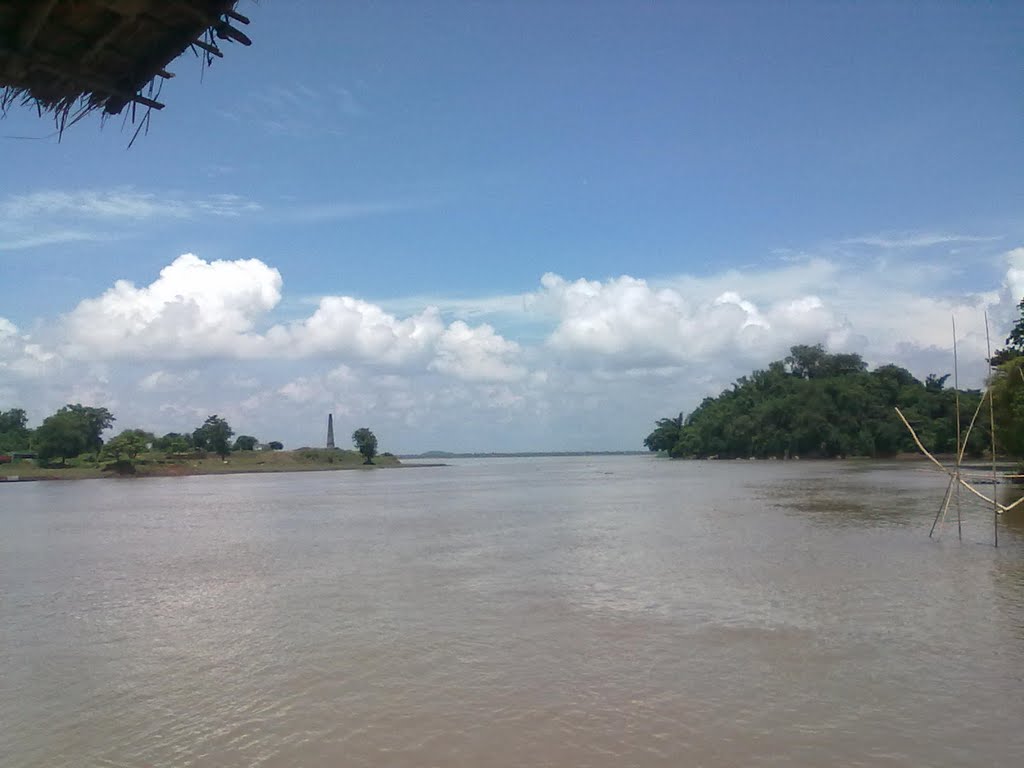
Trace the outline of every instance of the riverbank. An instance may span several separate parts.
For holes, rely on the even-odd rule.
[[[39,467],[29,460],[0,466],[0,483],[7,481],[22,482],[27,481],[147,477],[173,477],[221,474],[275,473],[311,471],[362,470],[432,466],[441,465],[403,464],[395,456],[376,456],[373,466],[364,464],[362,455],[354,451],[318,449],[298,449],[293,451],[234,452],[226,460],[215,456],[200,458],[168,458],[162,454],[145,454],[132,463],[92,462],[75,460],[64,467]]]

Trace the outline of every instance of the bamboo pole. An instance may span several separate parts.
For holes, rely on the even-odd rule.
[[[913,428],[902,414],[898,407],[894,408],[901,420],[910,432],[915,443],[921,452],[934,464],[949,477],[955,477],[955,474],[948,469],[943,465],[924,447]],[[998,504],[995,500],[988,497],[983,494],[966,481],[961,478],[960,484],[969,491],[987,503]]]
[[[979,403],[968,427],[966,434],[964,435],[963,446],[959,452],[958,458],[961,463],[966,447],[967,443],[981,409],[984,403],[989,394],[987,389],[979,401]]]
[[[991,457],[993,492],[993,520],[994,546],[998,548],[998,525],[999,505],[997,500],[998,492],[996,473],[996,444],[994,414],[994,397],[989,395],[989,407],[991,438]],[[991,348],[987,310],[984,314],[986,335],[987,362],[989,366],[989,375],[990,379],[988,390],[991,394],[993,380],[992,379]]]
[[[951,477],[948,483],[942,502],[937,510],[936,515],[929,533],[929,538],[932,538],[937,526],[939,525],[940,520],[949,504],[949,499],[952,492],[954,482],[954,478]]]
[[[940,534],[952,499],[955,486],[957,513],[958,536],[962,542],[962,529],[961,486],[985,502],[991,504],[993,512],[993,524],[994,546],[998,547],[998,521],[1000,515],[1011,510],[1024,503],[1024,495],[1009,505],[1001,504],[998,499],[998,486],[1000,478],[997,467],[997,448],[995,430],[993,375],[990,328],[986,311],[985,320],[987,359],[990,368],[988,384],[980,399],[965,433],[961,418],[958,363],[958,350],[955,317],[952,317],[957,447],[953,469],[947,468],[924,446],[913,427],[897,406],[894,410],[909,432],[916,446],[927,459],[950,478],[942,501],[928,536],[933,537],[937,528]],[[970,483],[966,477],[981,479],[982,475],[965,477],[962,470],[963,460],[972,431],[987,398],[989,406],[991,468],[989,478],[993,488],[991,497],[985,495]],[[1013,478],[1021,475],[1007,473],[1004,478]],[[1019,374],[1024,381],[1024,369],[1018,369]]]
[[[962,541],[962,518],[960,492],[961,462],[963,451],[961,447],[961,425],[958,370],[958,355],[955,316],[951,316],[953,345],[954,367],[954,385],[955,397],[957,450],[956,457],[956,473],[957,477],[956,494],[958,533],[958,539]]]

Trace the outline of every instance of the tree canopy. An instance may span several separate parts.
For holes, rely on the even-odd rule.
[[[1024,298],[1018,305],[1019,315],[1005,340],[1006,347],[995,352],[989,362],[993,367],[989,381],[995,418],[997,451],[1019,457],[1024,456]]]
[[[997,450],[1015,456],[1024,456],[1024,355],[1018,354],[1001,363],[993,372],[990,380],[996,428],[996,436]]]
[[[40,461],[46,463],[59,458],[62,464],[68,459],[89,451],[97,457],[103,446],[102,432],[112,426],[115,419],[106,408],[85,406],[78,404],[68,404],[49,417],[31,434],[31,446],[36,452]]]
[[[119,460],[123,454],[130,461],[134,461],[137,456],[148,449],[155,439],[153,434],[139,429],[127,429],[108,441],[104,447],[104,453],[112,457],[115,461]]]
[[[230,440],[234,432],[226,420],[215,414],[208,417],[202,426],[196,429],[192,436],[194,445],[197,449],[211,451],[216,453],[223,458],[227,457],[232,449]]]
[[[929,376],[924,384],[902,367],[884,364],[871,372],[857,354],[828,354],[821,345],[792,347],[790,356],[741,378],[719,396],[706,398],[688,417],[662,418],[643,442],[649,450],[666,452],[673,457],[761,458],[859,456],[887,456],[917,449],[893,411],[897,404],[931,451],[949,453],[956,449],[956,391],[944,387],[947,376]],[[962,420],[965,426],[981,398],[978,391],[960,392]],[[967,451],[978,456],[989,441],[987,429],[976,424]],[[1024,389],[1022,385],[1021,418],[1024,426]]]
[[[63,409],[46,418],[33,434],[32,444],[39,460],[45,464],[59,458],[63,465],[68,458],[74,457],[88,450],[87,435],[80,420],[73,414]]]
[[[373,459],[377,454],[377,438],[371,430],[365,427],[362,427],[354,431],[352,436],[353,442],[358,451],[362,454],[365,460],[364,464],[373,464]]]
[[[192,450],[194,446],[192,435],[174,432],[170,432],[153,440],[153,449],[171,454],[179,453],[186,453]]]
[[[239,435],[232,444],[233,430],[226,420],[216,415],[209,416],[202,425],[190,433],[169,432],[159,437],[148,431],[140,429],[125,429],[104,443],[102,433],[113,425],[115,418],[107,408],[76,404],[65,405],[49,416],[35,429],[29,428],[26,411],[21,408],[0,409],[0,454],[10,461],[9,453],[33,451],[41,467],[59,460],[62,467],[70,459],[78,459],[75,465],[99,464],[101,460],[132,464],[149,452],[165,453],[164,460],[183,453],[198,459],[207,451],[226,457],[232,450],[253,452],[260,444],[254,435]],[[284,447],[280,441],[272,441],[265,448],[280,450]]]
[[[70,404],[63,407],[58,413],[66,414],[74,420],[82,434],[85,442],[84,449],[98,455],[103,446],[102,433],[113,425],[115,419],[108,409],[99,407],[84,406],[80,404]]]
[[[0,410],[0,452],[6,452],[24,450],[29,449],[31,432],[27,427],[27,414],[22,408],[13,408],[5,411]]]
[[[241,435],[236,438],[233,447],[233,451],[253,451],[258,443],[258,441],[256,437],[248,435]]]

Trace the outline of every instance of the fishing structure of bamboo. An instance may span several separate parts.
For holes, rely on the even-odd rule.
[[[952,501],[956,501],[958,538],[962,540],[961,487],[992,507],[993,513],[993,528],[994,546],[999,547],[999,516],[1024,503],[1024,496],[1006,506],[998,501],[998,485],[1000,479],[1007,480],[1022,477],[1016,474],[1005,474],[1001,476],[997,473],[994,410],[991,383],[987,386],[969,423],[966,432],[962,432],[960,415],[958,366],[955,317],[953,323],[954,387],[956,391],[956,412],[957,448],[952,469],[942,463],[925,447],[912,426],[897,406],[895,411],[920,451],[928,460],[949,477],[947,488],[930,530],[929,537],[934,537],[937,529],[940,533]],[[991,473],[987,475],[965,475],[962,471],[963,458],[970,435],[987,399],[988,403],[991,443]],[[983,479],[992,484],[992,493],[990,497],[981,492],[970,480],[977,482]],[[985,317],[987,360],[991,361],[991,348],[987,312]]]

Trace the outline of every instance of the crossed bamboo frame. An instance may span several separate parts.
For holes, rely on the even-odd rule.
[[[954,465],[951,470],[926,449],[914,429],[897,406],[895,410],[922,454],[950,478],[943,500],[937,512],[929,534],[930,539],[938,526],[940,533],[953,497],[956,496],[958,536],[962,541],[962,515],[960,501],[960,491],[961,487],[992,506],[994,546],[998,547],[999,516],[1024,503],[1024,495],[1009,505],[1003,505],[998,501],[997,485],[999,478],[996,467],[996,453],[994,407],[991,382],[984,392],[965,433],[961,434],[957,347],[955,318],[953,318],[954,388],[956,395],[957,446]],[[987,399],[989,405],[991,469],[992,497],[986,496],[966,479],[961,470],[963,458],[970,434]],[[987,360],[991,360],[991,345],[987,313],[985,313]],[[1003,474],[1003,479],[1018,478],[1023,476],[1012,474]],[[1021,375],[1024,380],[1024,370],[1020,370]]]

